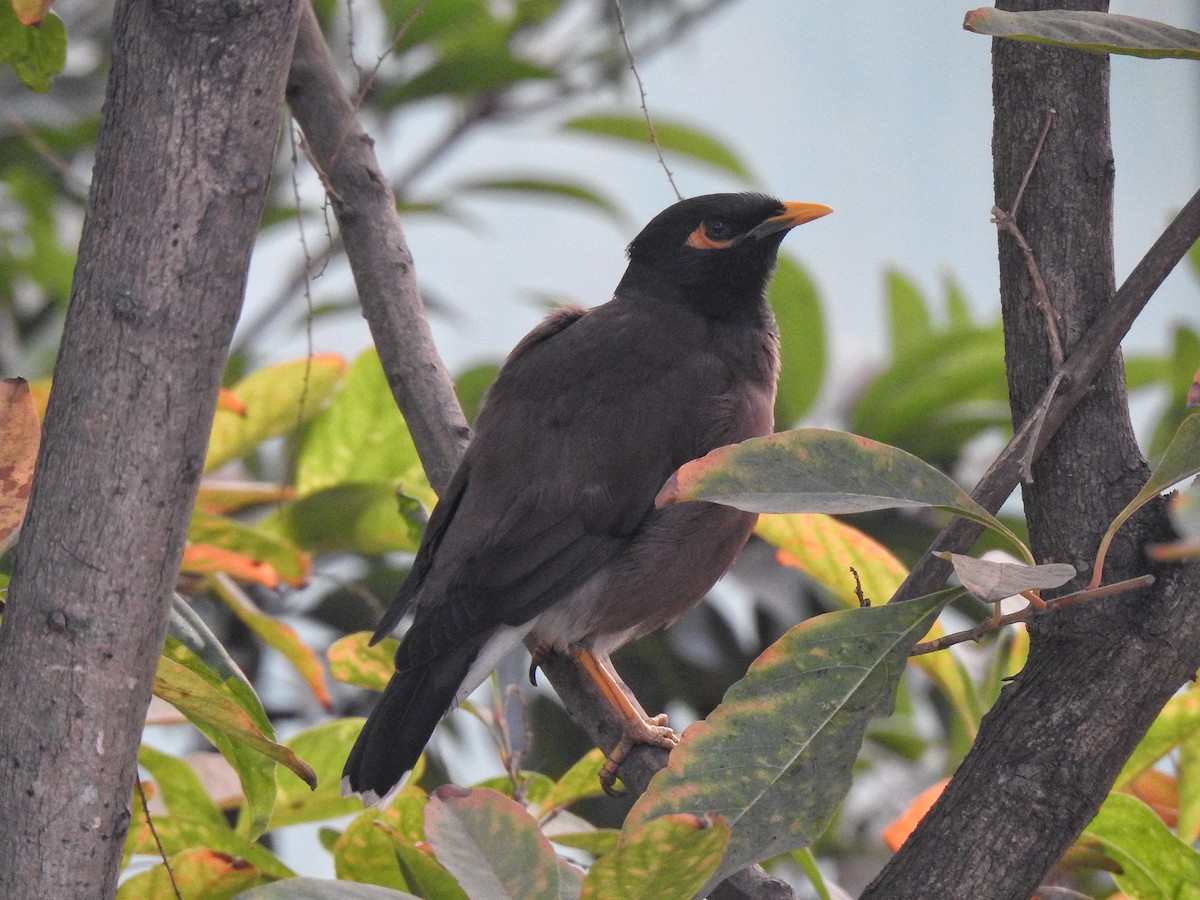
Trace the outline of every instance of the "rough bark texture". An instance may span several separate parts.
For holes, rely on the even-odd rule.
[[[1150,571],[1159,581],[1142,593],[1071,608],[1034,620],[1029,662],[985,719],[976,744],[935,807],[863,896],[881,898],[971,897],[1028,898],[1094,814],[1124,762],[1163,704],[1200,666],[1200,607],[1193,602],[1200,584],[1196,567],[1150,565],[1140,547],[1171,534],[1160,504],[1125,525],[1110,554],[1106,582]],[[1050,107],[1058,112],[1016,220],[1037,257],[1068,358],[1075,343],[1113,295],[1112,224],[1113,163],[1108,133],[1108,58],[1006,41],[993,42],[995,122],[993,144],[997,206],[1010,210]],[[1022,489],[1037,560],[1070,562],[1085,575],[1063,591],[1082,585],[1104,528],[1146,480],[1147,468],[1138,451],[1129,422],[1121,359],[1115,353],[1034,464],[1034,481]],[[1020,423],[1050,383],[1054,371],[1045,317],[1035,306],[1036,295],[1023,253],[1011,235],[1001,233],[999,249],[1006,348],[1014,422]],[[1104,2],[1051,4],[1079,9],[1104,9]],[[1007,3],[1009,9],[1044,8],[1047,4]]]
[[[115,891],[141,732],[195,491],[200,476],[225,355],[241,303],[248,263],[267,188],[298,4],[244,0],[129,1],[116,4],[111,68],[83,237],[28,516],[20,543],[0,640],[0,806],[6,818],[0,833],[0,895],[9,898],[97,898]]]

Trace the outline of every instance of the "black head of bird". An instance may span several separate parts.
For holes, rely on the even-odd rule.
[[[590,675],[626,726],[601,775],[607,789],[631,746],[644,742],[671,748],[677,740],[662,716],[650,717],[625,693],[608,656],[626,642],[672,622],[701,598],[733,561],[753,529],[755,515],[700,502],[655,509],[654,496],[677,467],[718,447],[771,432],[778,366],[777,337],[765,294],[780,242],[789,229],[831,211],[817,204],[784,203],[760,194],[715,194],[681,201],[654,218],[628,247],[629,265],[611,301],[589,310],[568,307],[552,314],[520,343],[504,364],[476,420],[475,437],[431,517],[408,577],[381,621],[374,640],[383,639],[411,612],[411,621],[395,655],[396,671],[345,763],[343,790],[372,803],[384,803],[418,759],[442,715],[480,684],[503,657],[524,641],[537,661],[549,653],[568,654]]]
[[[760,193],[706,195],[676,203],[651,220],[628,247],[629,266],[617,291],[644,289],[661,295],[673,292],[686,302],[701,305],[707,314],[720,318],[737,317],[757,308],[774,268],[780,243],[791,228],[831,212],[826,205],[807,203],[784,203]]]

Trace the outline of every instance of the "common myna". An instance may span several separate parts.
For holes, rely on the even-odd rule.
[[[633,743],[677,744],[662,715],[651,718],[627,699],[608,658],[625,643],[674,621],[701,598],[732,563],[751,533],[756,516],[707,502],[655,507],[655,496],[677,467],[718,447],[772,432],[778,365],[778,332],[764,293],[783,237],[791,228],[832,211],[820,204],[784,203],[763,194],[710,194],[678,202],[654,218],[628,246],[629,263],[611,301],[590,310],[571,306],[554,312],[518,344],[504,364],[476,420],[474,440],[432,514],[410,573],[377,627],[374,642],[390,634],[408,611],[413,618],[395,656],[395,672],[344,765],[343,792],[375,805],[387,800],[416,762],[443,714],[480,684],[506,654],[522,641],[536,653],[551,650],[573,655],[629,725],[628,734],[605,769],[606,788]]]

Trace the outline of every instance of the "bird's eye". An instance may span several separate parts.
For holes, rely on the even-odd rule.
[[[721,241],[730,238],[732,229],[725,221],[718,219],[706,221],[704,224],[707,234],[712,240]]]
[[[713,219],[705,221],[698,225],[685,242],[687,246],[697,249],[708,250],[716,250],[725,249],[733,245],[736,241],[734,230],[725,220]]]

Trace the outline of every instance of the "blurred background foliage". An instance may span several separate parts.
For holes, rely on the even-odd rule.
[[[143,762],[170,819],[202,819],[209,823],[190,837],[182,826],[168,842],[174,853],[224,846],[254,861],[263,881],[291,870],[249,841],[266,831],[291,868],[328,873],[334,864],[288,855],[287,825],[326,820],[358,810],[335,796],[340,763],[372,698],[369,669],[382,663],[346,637],[370,629],[403,576],[434,498],[374,354],[327,354],[280,362],[277,345],[359,313],[341,249],[300,140],[284,129],[244,322],[239,326],[179,588],[261,697],[268,722],[324,777],[322,790],[311,796],[283,770],[256,825],[244,825],[235,841],[221,813],[254,807],[246,768],[238,780],[172,766],[172,758],[146,747]],[[462,231],[479,228],[473,206],[481,197],[523,206],[569,203],[632,234],[621,195],[558,173],[552,160],[531,159],[527,172],[501,178],[485,172],[447,184],[435,176],[472,136],[537,120],[581,139],[646,154],[646,126],[636,103],[601,109],[578,102],[617,90],[631,97],[629,65],[610,3],[599,0],[320,0],[317,6],[367,129],[376,139],[404,221],[441,220]],[[882,275],[878,312],[889,326],[887,359],[858,367],[857,384],[830,387],[826,316],[838,314],[805,267],[786,252],[771,289],[785,352],[776,423],[781,430],[813,418],[909,450],[970,486],[1010,434],[999,312],[981,317],[945,275],[940,296],[927,295],[907,273]],[[60,0],[71,53],[51,92],[24,89],[11,71],[0,71],[0,376],[25,376],[43,403],[71,283],[104,87],[110,9],[106,5]],[[970,677],[938,676],[911,666],[894,716],[871,727],[858,780],[836,822],[814,850],[822,868],[845,886],[862,884],[888,853],[879,833],[909,798],[956,767],[1003,678],[1020,667],[1024,634],[1015,630],[984,646],[955,649],[950,667]],[[788,541],[755,538],[729,578],[675,626],[625,648],[615,662],[648,710],[666,709],[677,727],[709,712],[756,655],[795,622],[842,602],[824,585],[776,559]],[[423,789],[452,779],[464,784],[526,768],[542,773],[524,784],[545,796],[592,749],[550,691],[508,688],[524,679],[523,660],[506,664],[495,689],[500,712],[453,715],[436,737],[420,780]],[[1143,441],[1152,457],[1163,449],[1182,417],[1200,352],[1197,322],[1179,324],[1163,352],[1127,359],[1130,387],[1155,399]],[[727,4],[721,0],[624,0],[640,61],[673,48]],[[758,187],[733,142],[684,122],[656,121],[656,130],[669,159],[707,168],[748,189]],[[940,513],[879,513],[854,517],[852,524],[911,565],[944,523]],[[626,806],[564,787],[580,829],[619,826]],[[189,754],[194,764],[214,755],[203,739],[174,725],[151,726],[147,744]],[[463,368],[455,382],[468,416],[473,416],[500,362],[497,358]],[[317,835],[341,875],[370,876],[354,867],[355,845],[327,822]],[[123,889],[129,896],[153,896],[153,866]],[[949,614],[962,627],[990,612],[981,603]],[[452,316],[460,306],[429,295],[431,316]],[[130,855],[149,851],[143,830],[131,832]],[[794,873],[812,864],[804,857],[784,862]],[[324,652],[339,646],[334,679]],[[1010,526],[1021,530],[1019,508],[1007,509]],[[333,272],[315,301],[312,285]],[[1200,251],[1192,250],[1192,271],[1200,275]]]

